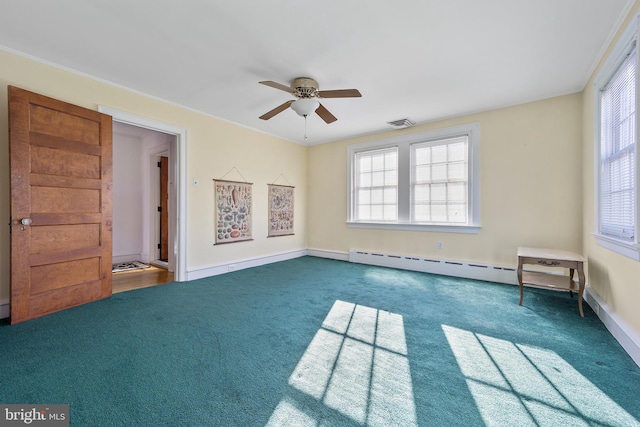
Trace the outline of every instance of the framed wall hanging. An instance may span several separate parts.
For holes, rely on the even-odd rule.
[[[252,183],[221,180],[214,180],[215,196],[215,244],[231,243],[252,240]]]
[[[294,234],[294,187],[281,185],[268,184],[268,199],[269,203],[268,224],[268,237],[274,237]]]

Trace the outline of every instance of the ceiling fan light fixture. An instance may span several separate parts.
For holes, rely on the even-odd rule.
[[[306,98],[302,98],[295,101],[291,104],[291,108],[300,116],[305,117],[314,112],[319,107],[320,103],[315,99]]]

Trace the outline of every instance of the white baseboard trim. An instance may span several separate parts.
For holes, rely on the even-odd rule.
[[[584,295],[584,299],[598,316],[602,322],[612,335],[619,343],[639,367],[640,365],[640,335],[637,333],[622,319],[612,309],[591,287],[587,285]]]
[[[428,258],[404,255],[351,249],[349,252],[349,260],[350,262],[409,270],[472,279],[518,285],[516,268],[508,266],[502,266],[482,263],[480,262],[471,262],[447,259],[432,258]]]
[[[348,252],[331,251],[318,249],[307,249],[307,255],[316,257],[325,258],[343,261],[349,261],[349,256]]]
[[[292,259],[307,255],[307,249],[302,249],[283,253],[248,259],[240,260],[236,260],[228,263],[220,264],[198,269],[187,271],[186,279],[187,281],[199,279],[244,269]]]
[[[10,317],[10,300],[8,299],[2,299],[4,300],[0,300],[0,319],[2,319]]]

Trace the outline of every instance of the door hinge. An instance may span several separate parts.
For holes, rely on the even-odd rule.
[[[157,162],[157,167],[161,168],[159,167],[161,167],[161,162]]]
[[[158,206],[157,210],[158,212],[162,212],[162,207],[160,206]]]
[[[161,249],[161,245],[159,242],[157,245],[158,250],[159,249]]]

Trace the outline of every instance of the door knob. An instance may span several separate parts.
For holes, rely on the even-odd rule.
[[[24,231],[26,226],[28,226],[32,224],[32,220],[29,218],[24,218],[20,220],[21,226],[22,224],[21,230]]]

